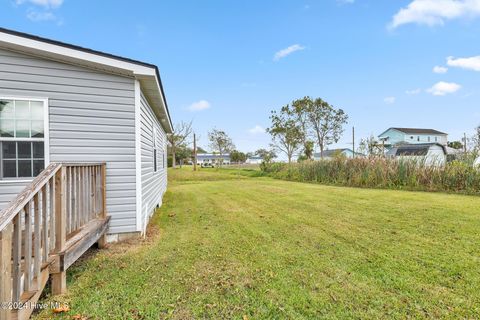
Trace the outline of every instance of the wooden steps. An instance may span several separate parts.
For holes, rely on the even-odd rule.
[[[106,163],[52,163],[38,176],[11,202],[9,206],[0,212],[0,302],[15,309],[0,308],[0,320],[28,319],[35,308],[36,304],[50,277],[52,281],[52,294],[62,294],[66,292],[66,270],[96,242],[103,246],[110,219],[106,212]]]

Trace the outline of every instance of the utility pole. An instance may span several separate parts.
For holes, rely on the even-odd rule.
[[[196,135],[194,132],[193,137],[193,144],[194,144],[193,148],[194,160],[193,167],[194,171],[197,171],[197,156],[196,139]]]
[[[353,125],[352,130],[352,142],[353,154],[353,158],[355,158],[355,128]]]

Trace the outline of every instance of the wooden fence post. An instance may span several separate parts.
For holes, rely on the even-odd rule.
[[[9,224],[4,230],[0,232],[0,304],[0,320],[11,320],[11,311],[8,307],[8,303],[12,302],[12,285],[11,264],[12,242],[13,224],[9,222]]]
[[[55,219],[55,253],[60,254],[65,249],[66,241],[66,168],[62,166],[55,176],[55,213],[54,211]],[[52,294],[55,295],[66,293],[66,272],[61,265],[60,272],[52,274]]]
[[[100,183],[101,191],[101,195],[102,203],[100,217],[102,219],[106,219],[107,215],[106,198],[106,165],[105,163],[101,165],[101,185]],[[98,242],[98,247],[101,248],[105,248],[107,243],[106,238],[106,233],[104,233],[100,238]]]

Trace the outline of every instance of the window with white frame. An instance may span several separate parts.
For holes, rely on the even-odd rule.
[[[8,99],[0,98],[0,179],[30,178],[36,176],[44,169],[45,163],[45,126],[44,111],[46,107],[44,100],[26,99]]]
[[[154,172],[157,172],[158,168],[157,149],[157,134],[156,130],[152,125],[152,131],[153,149],[153,162]]]

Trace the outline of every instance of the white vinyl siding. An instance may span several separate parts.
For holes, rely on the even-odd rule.
[[[156,206],[161,204],[163,195],[166,190],[167,184],[167,169],[165,165],[166,161],[166,135],[158,120],[153,113],[144,95],[141,93],[141,108],[140,112],[141,118],[141,189],[142,199],[141,222],[141,227],[144,230],[149,218],[154,211]],[[154,163],[153,159],[154,145],[156,145],[157,153],[157,171],[154,170]],[[152,138],[156,139],[155,143]]]
[[[50,144],[49,150],[50,162],[107,162],[107,213],[112,216],[109,233],[133,232],[137,231],[136,224],[135,142],[135,106],[134,79],[95,71],[89,69],[0,49],[0,96],[19,97],[35,97],[48,99]],[[28,182],[2,182],[0,184],[0,209],[4,207]]]

